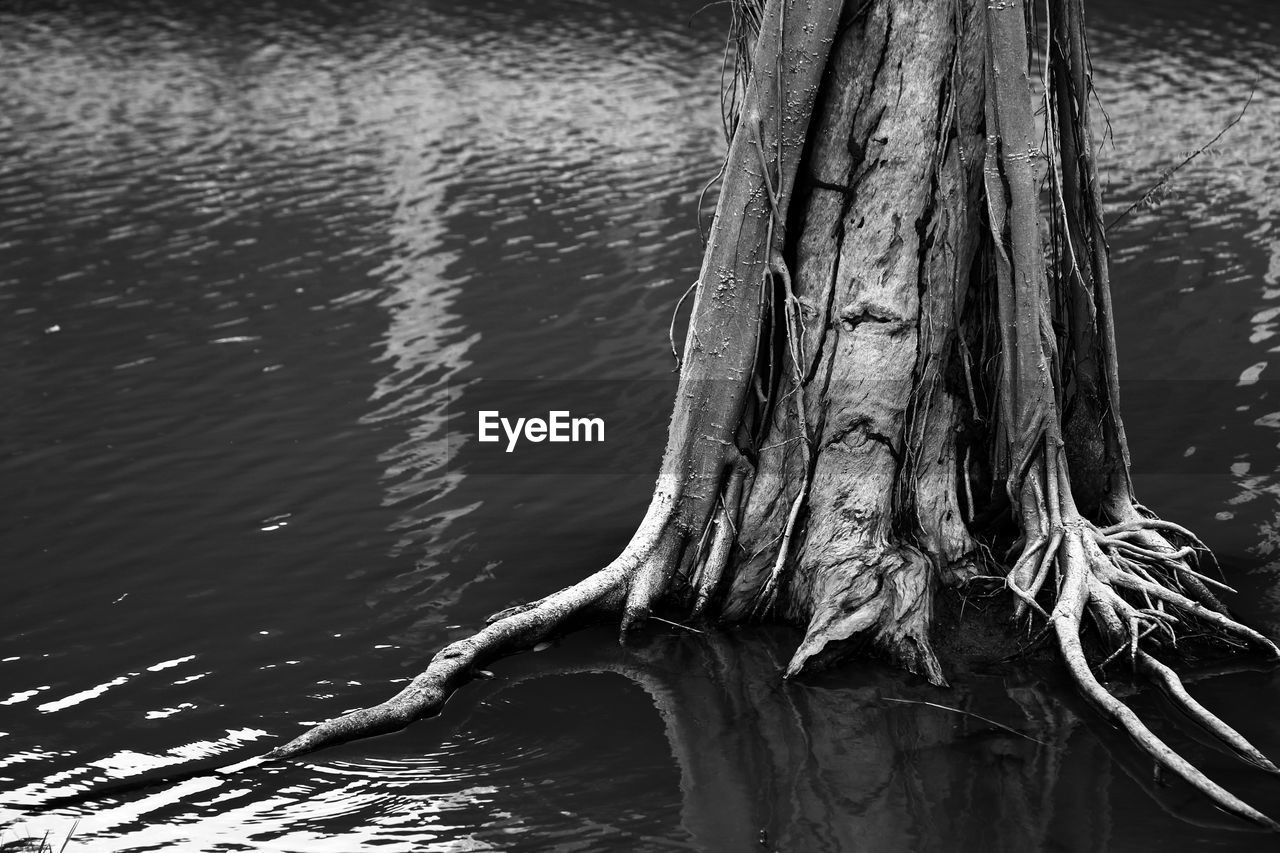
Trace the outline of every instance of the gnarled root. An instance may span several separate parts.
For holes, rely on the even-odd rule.
[[[1280,649],[1265,637],[1223,613],[1207,607],[1171,586],[1189,569],[1176,566],[1192,549],[1156,548],[1134,542],[1140,533],[1158,536],[1164,530],[1195,538],[1175,525],[1155,519],[1131,520],[1101,529],[1079,516],[1067,498],[1055,514],[1062,521],[1029,542],[1007,581],[1024,612],[1029,608],[1046,616],[1074,682],[1091,704],[1119,725],[1157,764],[1185,780],[1224,810],[1277,832],[1280,825],[1215,783],[1153,733],[1133,711],[1099,682],[1085,655],[1081,637],[1084,616],[1087,612],[1105,640],[1117,649],[1103,664],[1125,653],[1136,670],[1154,682],[1185,715],[1251,765],[1276,774],[1277,767],[1241,735],[1191,697],[1174,671],[1151,655],[1145,647],[1167,639],[1172,646],[1185,623],[1194,619],[1230,645],[1247,643],[1280,658]],[[1035,599],[1051,569],[1057,576],[1057,597],[1051,613],[1046,614]],[[1032,580],[1022,589],[1018,585],[1031,574]]]
[[[1229,615],[1229,611],[1209,587],[1232,594],[1236,591],[1220,581],[1207,576],[1196,569],[1203,564],[1202,556],[1217,566],[1212,551],[1190,531],[1179,525],[1156,518],[1149,512],[1141,509],[1126,493],[1122,492],[1108,505],[1108,515],[1117,522],[1102,532],[1114,541],[1120,540],[1116,550],[1131,551],[1136,550],[1143,555],[1154,557],[1162,572],[1165,582],[1184,591],[1202,605],[1224,615]],[[1178,548],[1171,539],[1187,543]]]

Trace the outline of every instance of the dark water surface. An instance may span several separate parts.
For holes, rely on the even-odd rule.
[[[0,2],[0,470],[0,801],[16,806],[192,759],[247,757],[338,711],[378,700],[490,611],[564,585],[615,554],[645,507],[662,431],[635,428],[598,470],[502,474],[473,464],[449,407],[498,379],[509,408],[533,413],[557,406],[543,380],[637,379],[670,384],[667,319],[701,260],[694,208],[722,153],[716,92],[726,14],[680,0],[644,2],[15,2]],[[1152,786],[1150,764],[1044,674],[970,675],[945,692],[871,664],[784,688],[775,675],[797,638],[783,631],[700,637],[675,631],[625,652],[601,629],[494,666],[497,678],[466,688],[440,718],[274,770],[207,776],[50,815],[1,810],[0,845],[25,830],[62,836],[80,818],[70,850],[671,850],[1262,850],[1270,845],[1174,786]],[[1280,343],[1280,34],[1271,0],[1217,3],[1112,2],[1091,16],[1097,82],[1115,132],[1104,162],[1114,214],[1224,125],[1258,82],[1249,112],[1215,149],[1178,174],[1160,206],[1132,214],[1113,234],[1122,363],[1140,495],[1164,515],[1194,527],[1223,554],[1246,615],[1275,634],[1280,628]],[[1272,756],[1280,755],[1280,675],[1249,672],[1200,679],[1192,688]],[[1273,815],[1280,815],[1280,786],[1162,723],[1161,728],[1217,779]],[[893,698],[957,705],[1030,736],[940,709]],[[1143,692],[1134,704],[1169,719],[1158,699]]]

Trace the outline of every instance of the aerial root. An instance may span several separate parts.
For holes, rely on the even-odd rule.
[[[807,499],[812,477],[812,441],[808,428],[805,395],[803,341],[804,328],[801,304],[796,296],[788,268],[780,255],[774,255],[770,269],[781,281],[784,295],[788,352],[792,366],[792,389],[802,450],[803,475],[799,488],[790,505],[777,554],[769,576],[756,602],[757,613],[769,610],[775,602],[780,580],[788,560],[799,517]]]
[[[714,533],[709,551],[705,560],[698,565],[693,577],[694,599],[692,614],[695,618],[703,615],[719,586],[730,559],[732,548],[737,538],[737,519],[745,480],[750,468],[745,459],[739,455],[732,468],[718,508],[714,516]]]
[[[1120,532],[1111,527],[1100,531],[1081,519],[1065,522],[1057,549],[1042,545],[1030,558],[1018,561],[1025,578],[1027,563],[1052,558],[1058,574],[1058,598],[1049,620],[1073,681],[1093,706],[1117,723],[1160,766],[1182,778],[1224,810],[1273,831],[1280,831],[1280,825],[1218,785],[1155,735],[1131,709],[1102,686],[1086,658],[1081,641],[1082,618],[1087,611],[1104,638],[1118,648],[1102,663],[1102,667],[1125,652],[1136,670],[1154,682],[1188,718],[1250,764],[1271,773],[1278,773],[1276,766],[1242,736],[1189,695],[1176,673],[1141,647],[1148,637],[1165,635],[1173,642],[1180,619],[1157,608],[1168,604],[1187,617],[1192,617],[1276,653],[1275,645],[1255,631],[1151,579],[1150,568],[1164,564],[1165,553],[1140,554],[1145,565],[1103,550],[1109,539]],[[1158,606],[1139,607],[1121,593],[1138,596]]]

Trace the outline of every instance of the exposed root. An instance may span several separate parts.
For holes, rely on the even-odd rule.
[[[1048,620],[1074,682],[1091,704],[1123,728],[1128,735],[1162,767],[1178,775],[1226,811],[1272,830],[1280,830],[1280,825],[1216,784],[1156,736],[1129,707],[1100,684],[1085,656],[1081,639],[1083,616],[1088,612],[1104,637],[1118,648],[1108,661],[1126,652],[1136,669],[1156,682],[1185,714],[1248,763],[1270,772],[1278,772],[1273,764],[1237,732],[1194,700],[1186,691],[1176,673],[1139,646],[1162,631],[1173,637],[1176,620],[1163,612],[1133,604],[1120,591],[1140,594],[1176,607],[1186,615],[1204,620],[1221,630],[1247,639],[1279,656],[1280,652],[1270,641],[1250,629],[1142,576],[1143,564],[1106,553],[1110,537],[1136,529],[1129,525],[1108,534],[1076,515],[1069,504],[1062,508],[1062,527],[1054,531],[1052,538],[1028,545],[1018,563],[1024,576],[1026,563],[1052,564],[1057,571],[1057,599]],[[1152,552],[1135,555],[1150,570],[1162,565],[1166,554]]]
[[[620,641],[625,642],[627,635],[649,616],[658,600],[665,593],[680,556],[681,540],[674,530],[668,529],[663,531],[653,552],[648,558],[641,561],[630,578],[620,625]]]
[[[474,671],[493,659],[529,647],[560,630],[569,620],[589,610],[617,611],[627,582],[647,560],[642,547],[629,548],[608,566],[576,584],[559,591],[531,605],[513,608],[496,615],[488,625],[473,636],[451,643],[435,655],[428,667],[398,694],[377,705],[352,711],[324,722],[267,754],[268,759],[290,758],[345,741],[399,730],[416,719],[437,714],[453,691],[473,677]]]
[[[473,636],[448,645],[434,657],[426,670],[395,696],[377,705],[352,711],[315,726],[299,737],[268,752],[268,759],[289,758],[352,739],[397,731],[416,719],[437,713],[454,690],[472,677],[474,669],[499,656],[530,646],[551,634],[572,615],[617,591],[622,579],[616,572],[606,570],[582,583],[542,600],[538,605],[500,618]]]
[[[1119,522],[1101,530],[1099,534],[1118,544],[1117,550],[1138,551],[1143,555],[1154,557],[1162,566],[1168,582],[1184,590],[1203,606],[1227,616],[1230,612],[1209,587],[1215,587],[1224,592],[1235,594],[1235,589],[1192,568],[1192,564],[1201,565],[1205,557],[1218,569],[1216,559],[1210,549],[1193,533],[1180,525],[1142,514],[1128,495],[1120,494],[1108,507],[1109,514]],[[1179,548],[1170,541],[1171,536],[1189,544]]]
[[[1166,693],[1175,706],[1185,711],[1190,719],[1227,746],[1242,759],[1270,773],[1280,773],[1279,768],[1236,731],[1205,708],[1188,693],[1178,675],[1169,667],[1152,657],[1144,651],[1139,651],[1136,656],[1139,670],[1156,682]]]
[[[781,577],[791,554],[791,546],[796,530],[798,519],[807,499],[812,475],[812,442],[806,412],[803,345],[804,331],[802,316],[788,269],[780,256],[775,256],[773,271],[782,283],[785,303],[786,335],[792,371],[791,385],[802,451],[802,480],[788,512],[774,564],[757,602],[757,612],[767,611],[773,606]]]
[[[1143,533],[1159,538],[1159,531],[1173,531],[1199,542],[1176,525],[1156,519],[1133,519],[1101,529],[1079,516],[1067,491],[1034,488],[1040,478],[1065,484],[1068,480],[1061,454],[1042,449],[1042,465],[1024,491],[1023,525],[1041,523],[1041,533],[1025,546],[1006,582],[1019,598],[1021,613],[1029,609],[1045,614],[1036,599],[1050,570],[1056,574],[1056,602],[1047,618],[1074,682],[1092,705],[1116,722],[1160,766],[1181,777],[1224,810],[1272,830],[1280,831],[1280,825],[1216,784],[1156,736],[1132,710],[1100,684],[1086,658],[1081,641],[1084,613],[1088,613],[1104,639],[1116,648],[1101,666],[1125,654],[1134,668],[1155,682],[1184,714],[1246,762],[1273,773],[1276,766],[1233,729],[1193,699],[1173,671],[1150,654],[1145,647],[1166,639],[1171,647],[1186,624],[1196,621],[1229,646],[1244,642],[1280,659],[1280,649],[1260,633],[1172,588],[1190,569],[1180,566],[1196,548],[1157,547],[1151,540],[1134,541]]]
[[[427,668],[394,696],[378,705],[358,709],[318,724],[300,736],[268,752],[267,759],[291,758],[346,741],[400,730],[416,719],[437,714],[452,693],[490,660],[531,647],[587,613],[617,613],[634,597],[643,602],[645,593],[653,577],[668,577],[673,566],[661,564],[672,559],[670,529],[675,493],[660,479],[649,509],[628,546],[609,565],[581,581],[537,601],[509,608],[490,617],[485,627],[472,636],[449,644],[434,656]]]
[[[1124,729],[1136,743],[1160,765],[1182,778],[1226,811],[1274,831],[1280,831],[1279,825],[1211,780],[1152,733],[1132,710],[1109,692],[1097,681],[1085,658],[1078,631],[1079,623],[1085,604],[1085,594],[1076,592],[1064,600],[1055,630],[1061,652],[1076,683],[1084,696],[1100,711],[1110,717]]]

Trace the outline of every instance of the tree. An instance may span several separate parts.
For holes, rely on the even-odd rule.
[[[1251,646],[1280,657],[1280,648],[1230,615],[1213,590],[1224,586],[1206,573],[1213,556],[1193,533],[1144,509],[1134,495],[1119,400],[1106,239],[1088,103],[1091,87],[1081,0],[1049,0],[1042,64],[1032,65],[1037,30],[1026,1],[865,0],[845,5],[801,0],[738,0],[734,7],[738,53],[725,98],[729,144],[716,211],[694,297],[668,442],[649,509],[626,548],[613,562],[571,587],[494,615],[478,634],[445,647],[407,688],[386,702],[324,722],[267,756],[284,759],[351,738],[397,729],[436,710],[485,661],[528,647],[584,618],[618,617],[624,642],[658,608],[726,622],[775,617],[807,628],[784,674],[793,678],[866,643],[906,668],[941,684],[944,672],[929,640],[936,589],[999,573],[1012,598],[1011,617],[1052,638],[1080,691],[1156,760],[1233,813],[1274,830],[1278,825],[1213,782],[1162,742],[1097,680],[1091,663],[1123,656],[1246,761],[1276,773],[1276,766],[1188,694],[1169,663],[1189,625],[1230,650]],[[1036,103],[1043,104],[1044,132],[1037,134]]]

